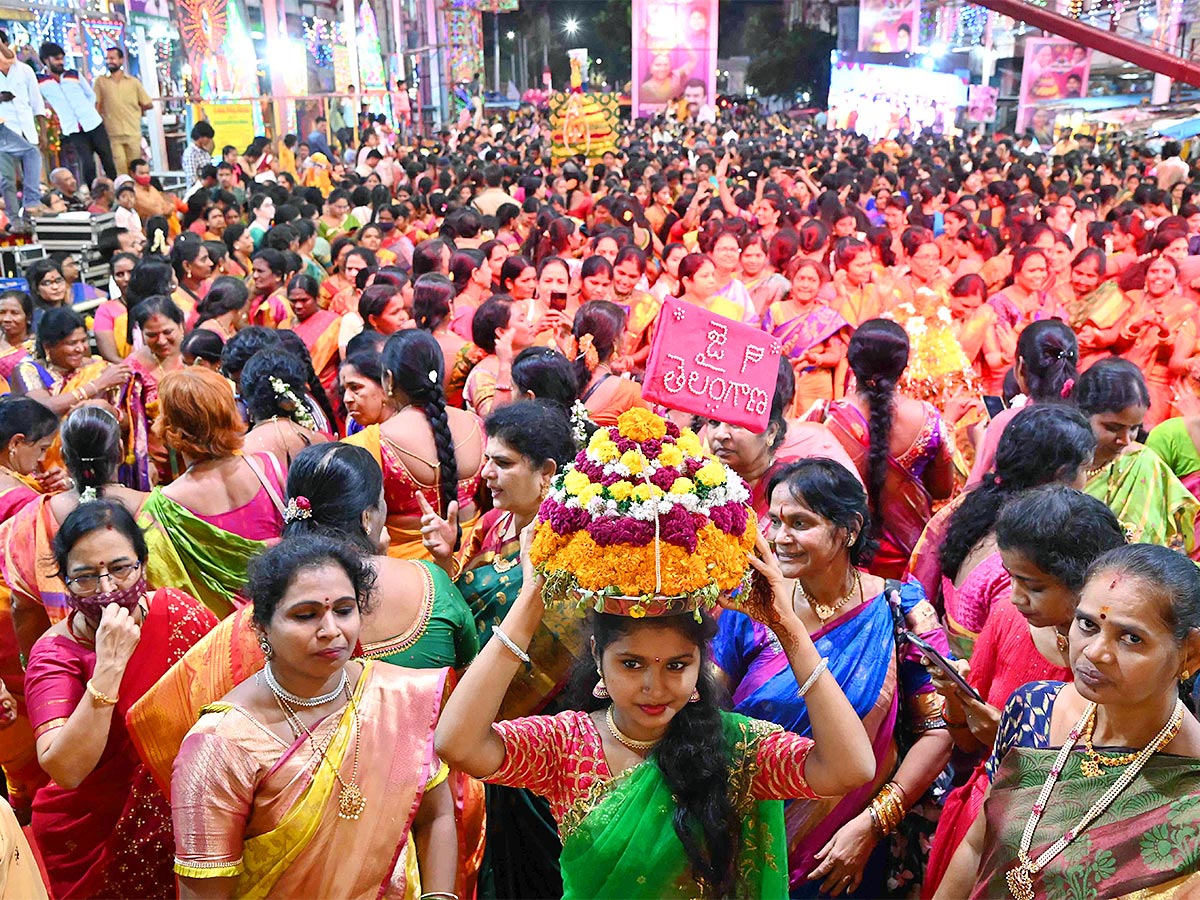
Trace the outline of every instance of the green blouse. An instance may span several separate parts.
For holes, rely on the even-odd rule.
[[[363,646],[363,657],[410,668],[432,668],[449,667],[460,671],[473,660],[479,649],[474,617],[458,589],[442,569],[430,561],[415,561],[423,572],[424,590],[417,621],[404,633]]]

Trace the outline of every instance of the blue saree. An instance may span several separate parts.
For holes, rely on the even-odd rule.
[[[818,884],[805,881],[816,865],[814,856],[844,824],[862,811],[894,771],[898,757],[895,734],[902,699],[932,692],[932,685],[916,657],[904,657],[897,672],[894,621],[885,595],[881,594],[838,617],[811,635],[819,654],[829,659],[829,669],[863,722],[872,743],[876,761],[876,779],[843,798],[790,801],[785,806],[789,869],[793,895],[815,896]],[[724,611],[712,647],[714,661],[728,678],[735,712],[773,722],[797,734],[812,736],[807,708],[781,646],[770,630],[739,612]],[[912,581],[901,588],[901,608],[912,626],[918,605],[928,606],[921,584]],[[854,896],[883,896],[882,867],[869,865],[862,886]],[[921,631],[924,637],[946,652],[944,633]],[[868,884],[874,874],[879,879]]]

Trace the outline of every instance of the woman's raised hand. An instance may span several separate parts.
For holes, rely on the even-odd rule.
[[[129,610],[115,603],[110,603],[104,609],[95,636],[97,671],[104,669],[117,677],[118,684],[128,662],[135,651],[140,640],[140,626]]]
[[[453,556],[454,548],[458,538],[458,519],[459,507],[457,501],[452,501],[447,508],[446,518],[441,517],[432,507],[420,491],[416,495],[421,511],[421,526],[422,544],[436,560],[446,560]]]
[[[755,552],[747,555],[750,564],[755,570],[757,577],[749,590],[743,592],[735,599],[724,599],[720,601],[723,607],[743,612],[756,621],[774,630],[782,626],[790,627],[796,616],[791,604],[790,592],[777,560],[765,536],[760,531],[756,536]]]

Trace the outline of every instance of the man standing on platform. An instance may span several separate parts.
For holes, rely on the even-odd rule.
[[[38,133],[35,117],[46,117],[46,112],[33,71],[29,66],[17,60],[15,52],[8,46],[6,34],[0,44],[0,185],[13,231],[24,231],[28,227],[17,223],[22,216],[27,219],[44,211],[40,198],[40,184],[42,172],[42,159],[37,147]],[[23,214],[18,215],[16,162],[21,162],[24,200]]]
[[[124,71],[125,53],[120,47],[110,47],[105,50],[105,64],[109,74],[98,76],[93,84],[97,108],[102,117],[110,139],[113,159],[116,170],[123,173],[127,171],[131,161],[142,156],[141,143],[141,119],[144,112],[152,108],[153,103],[140,81]]]
[[[98,155],[106,176],[114,180],[117,175],[108,134],[96,105],[95,94],[77,70],[65,70],[65,49],[54,42],[45,42],[39,49],[39,57],[46,69],[38,77],[39,89],[44,100],[58,115],[64,142],[72,148],[79,160],[83,183],[90,184],[97,177],[94,156]]]

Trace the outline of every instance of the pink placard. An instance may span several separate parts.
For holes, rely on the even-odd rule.
[[[781,347],[778,341],[757,328],[712,313],[690,303],[668,297],[659,314],[643,384],[643,397],[653,403],[735,425],[760,433],[766,429],[777,379]]]

